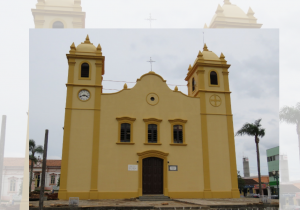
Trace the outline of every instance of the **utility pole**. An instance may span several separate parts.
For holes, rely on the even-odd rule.
[[[1,201],[2,190],[2,186],[3,188],[2,183],[3,183],[2,180],[3,168],[4,156],[5,140],[6,123],[6,115],[3,115],[2,118],[1,134],[0,145],[0,199]]]
[[[47,154],[48,137],[48,132],[49,132],[47,128],[45,131],[44,149],[43,156],[42,171],[41,184],[40,193],[39,206],[39,210],[43,210],[44,193],[45,179],[46,166]]]

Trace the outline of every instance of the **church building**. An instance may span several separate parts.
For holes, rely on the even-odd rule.
[[[82,12],[81,0],[37,0],[36,8],[31,10],[34,18],[35,28],[85,28],[85,16],[86,16],[85,12]]]
[[[222,53],[219,57],[205,45],[203,51],[199,51],[193,64],[189,66],[187,75],[184,79],[187,83],[188,95],[181,93],[176,86],[173,90],[168,87],[165,79],[155,72],[151,71],[138,78],[136,84],[133,88],[128,88],[126,83],[121,91],[113,93],[102,93],[102,81],[106,71],[112,71],[105,68],[105,59],[100,45],[94,46],[87,35],[86,40],[77,46],[73,43],[67,57],[69,66],[68,73],[62,157],[59,199],[65,200],[71,197],[78,197],[82,199],[120,199],[136,197],[147,195],[163,195],[172,198],[239,198],[233,125],[228,74],[229,65]]]
[[[208,27],[205,23],[204,28],[261,28],[263,24],[257,23],[257,18],[254,17],[254,13],[250,6],[247,13],[247,14],[239,7],[238,6],[231,3],[230,0],[224,0],[224,3],[222,7],[218,5],[217,9]]]

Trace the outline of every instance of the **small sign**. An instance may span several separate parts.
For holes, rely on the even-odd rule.
[[[169,165],[169,171],[178,171],[178,166],[176,165]]]
[[[69,200],[69,206],[73,206],[71,207],[77,206],[78,208],[79,202],[79,197],[70,197]]]
[[[138,171],[138,165],[128,165],[128,171]]]

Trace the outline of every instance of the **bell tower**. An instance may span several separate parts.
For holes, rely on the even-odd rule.
[[[100,130],[100,112],[102,85],[102,75],[104,75],[104,64],[105,58],[102,54],[102,50],[100,44],[96,47],[92,44],[87,36],[85,41],[76,47],[74,43],[71,45],[69,54],[67,56],[69,67],[68,74],[66,102],[63,144],[59,199],[67,199],[72,196],[72,192],[78,191],[78,187],[84,186],[84,194],[80,197],[88,199],[97,199],[98,165]],[[72,174],[77,174],[82,180],[76,180]]]
[[[211,191],[215,191],[219,190],[216,185],[218,181],[213,178],[213,173],[218,174],[219,170],[215,165],[222,164],[222,160],[217,160],[211,155],[219,152],[222,150],[224,154],[224,159],[228,158],[224,164],[229,164],[226,172],[231,178],[231,189],[232,197],[239,197],[239,194],[237,182],[237,174],[235,154],[235,149],[233,125],[229,85],[228,74],[229,74],[228,70],[230,66],[225,59],[225,57],[222,52],[220,56],[209,50],[206,44],[204,44],[203,51],[199,51],[197,57],[192,65],[189,65],[188,72],[186,78],[188,89],[188,95],[194,97],[200,97],[200,108],[201,133],[203,157],[204,179],[204,197],[209,198],[213,197]]]
[[[36,8],[31,10],[34,18],[35,28],[85,28],[85,16],[86,16],[85,12],[82,12],[81,0],[37,0]]]

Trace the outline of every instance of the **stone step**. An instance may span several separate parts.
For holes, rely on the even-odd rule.
[[[168,197],[163,195],[146,195],[144,196],[140,196],[139,199],[141,201],[170,201],[172,200]]]

